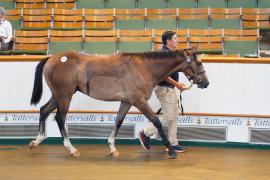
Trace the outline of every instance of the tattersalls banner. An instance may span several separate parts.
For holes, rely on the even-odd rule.
[[[252,129],[263,129],[265,132],[270,134],[270,118],[263,118],[241,117],[207,116],[194,116],[186,115],[184,116],[180,115],[177,119],[178,125],[180,127],[196,127],[201,128],[205,127],[210,128],[223,128],[227,129],[227,133],[226,137],[228,142],[249,142],[250,137],[250,133]],[[113,113],[68,113],[66,124],[76,124],[80,125],[85,124],[91,125],[92,124],[109,124],[113,125],[115,121],[117,115]],[[39,113],[0,113],[0,126],[8,126],[29,124],[38,125],[39,119]],[[135,126],[135,138],[138,131],[144,128],[149,122],[144,115],[140,114],[127,114],[123,124],[131,124]],[[47,127],[51,127],[49,131],[47,131],[47,137],[55,137],[55,133],[51,133],[49,132],[59,131],[54,119],[55,113],[52,113],[48,118],[46,122]],[[0,139],[5,137],[1,137],[1,131],[0,134]]]
[[[245,126],[261,128],[270,128],[270,118],[258,118],[236,117],[210,116],[186,116],[178,115],[177,121],[179,125],[195,125],[218,126]],[[98,123],[114,123],[117,115],[115,114],[111,114],[103,113],[105,114],[97,113],[68,113],[67,118],[67,122],[78,123],[89,123],[93,122]],[[0,113],[0,123],[26,123],[24,122],[31,123],[38,123],[39,119],[39,113]],[[129,123],[143,123],[148,122],[144,115],[140,114],[128,114],[125,118],[124,122]],[[47,121],[54,121],[55,112],[48,117]]]

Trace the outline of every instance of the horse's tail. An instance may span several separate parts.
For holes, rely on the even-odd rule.
[[[42,59],[36,67],[35,76],[34,84],[32,94],[31,100],[30,104],[33,105],[37,105],[40,100],[42,95],[43,89],[43,83],[42,78],[43,72],[43,68],[47,61],[48,61],[49,57],[45,57],[47,58]]]

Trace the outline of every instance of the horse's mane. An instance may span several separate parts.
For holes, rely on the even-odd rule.
[[[184,58],[184,51],[186,50],[182,49],[181,50],[169,51],[149,51],[145,52],[131,53],[123,53],[120,55],[127,57],[127,56],[131,58],[138,57],[146,58],[151,59],[155,59],[172,58],[176,58],[180,56],[183,56]]]

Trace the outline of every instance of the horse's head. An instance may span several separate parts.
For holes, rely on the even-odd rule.
[[[197,84],[198,88],[207,88],[207,87],[209,84],[209,82],[203,65],[200,59],[197,55],[196,52],[197,46],[189,49],[186,49],[184,50],[185,62],[184,61],[185,66],[183,72],[189,80],[193,80],[193,84]]]

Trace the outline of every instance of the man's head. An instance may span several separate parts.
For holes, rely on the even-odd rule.
[[[163,45],[164,45],[170,49],[171,50],[175,50],[177,46],[177,37],[176,32],[172,31],[165,31],[162,35],[162,39]]]
[[[6,15],[5,10],[3,7],[2,7],[0,7],[0,21],[3,21],[5,17],[5,13]]]

